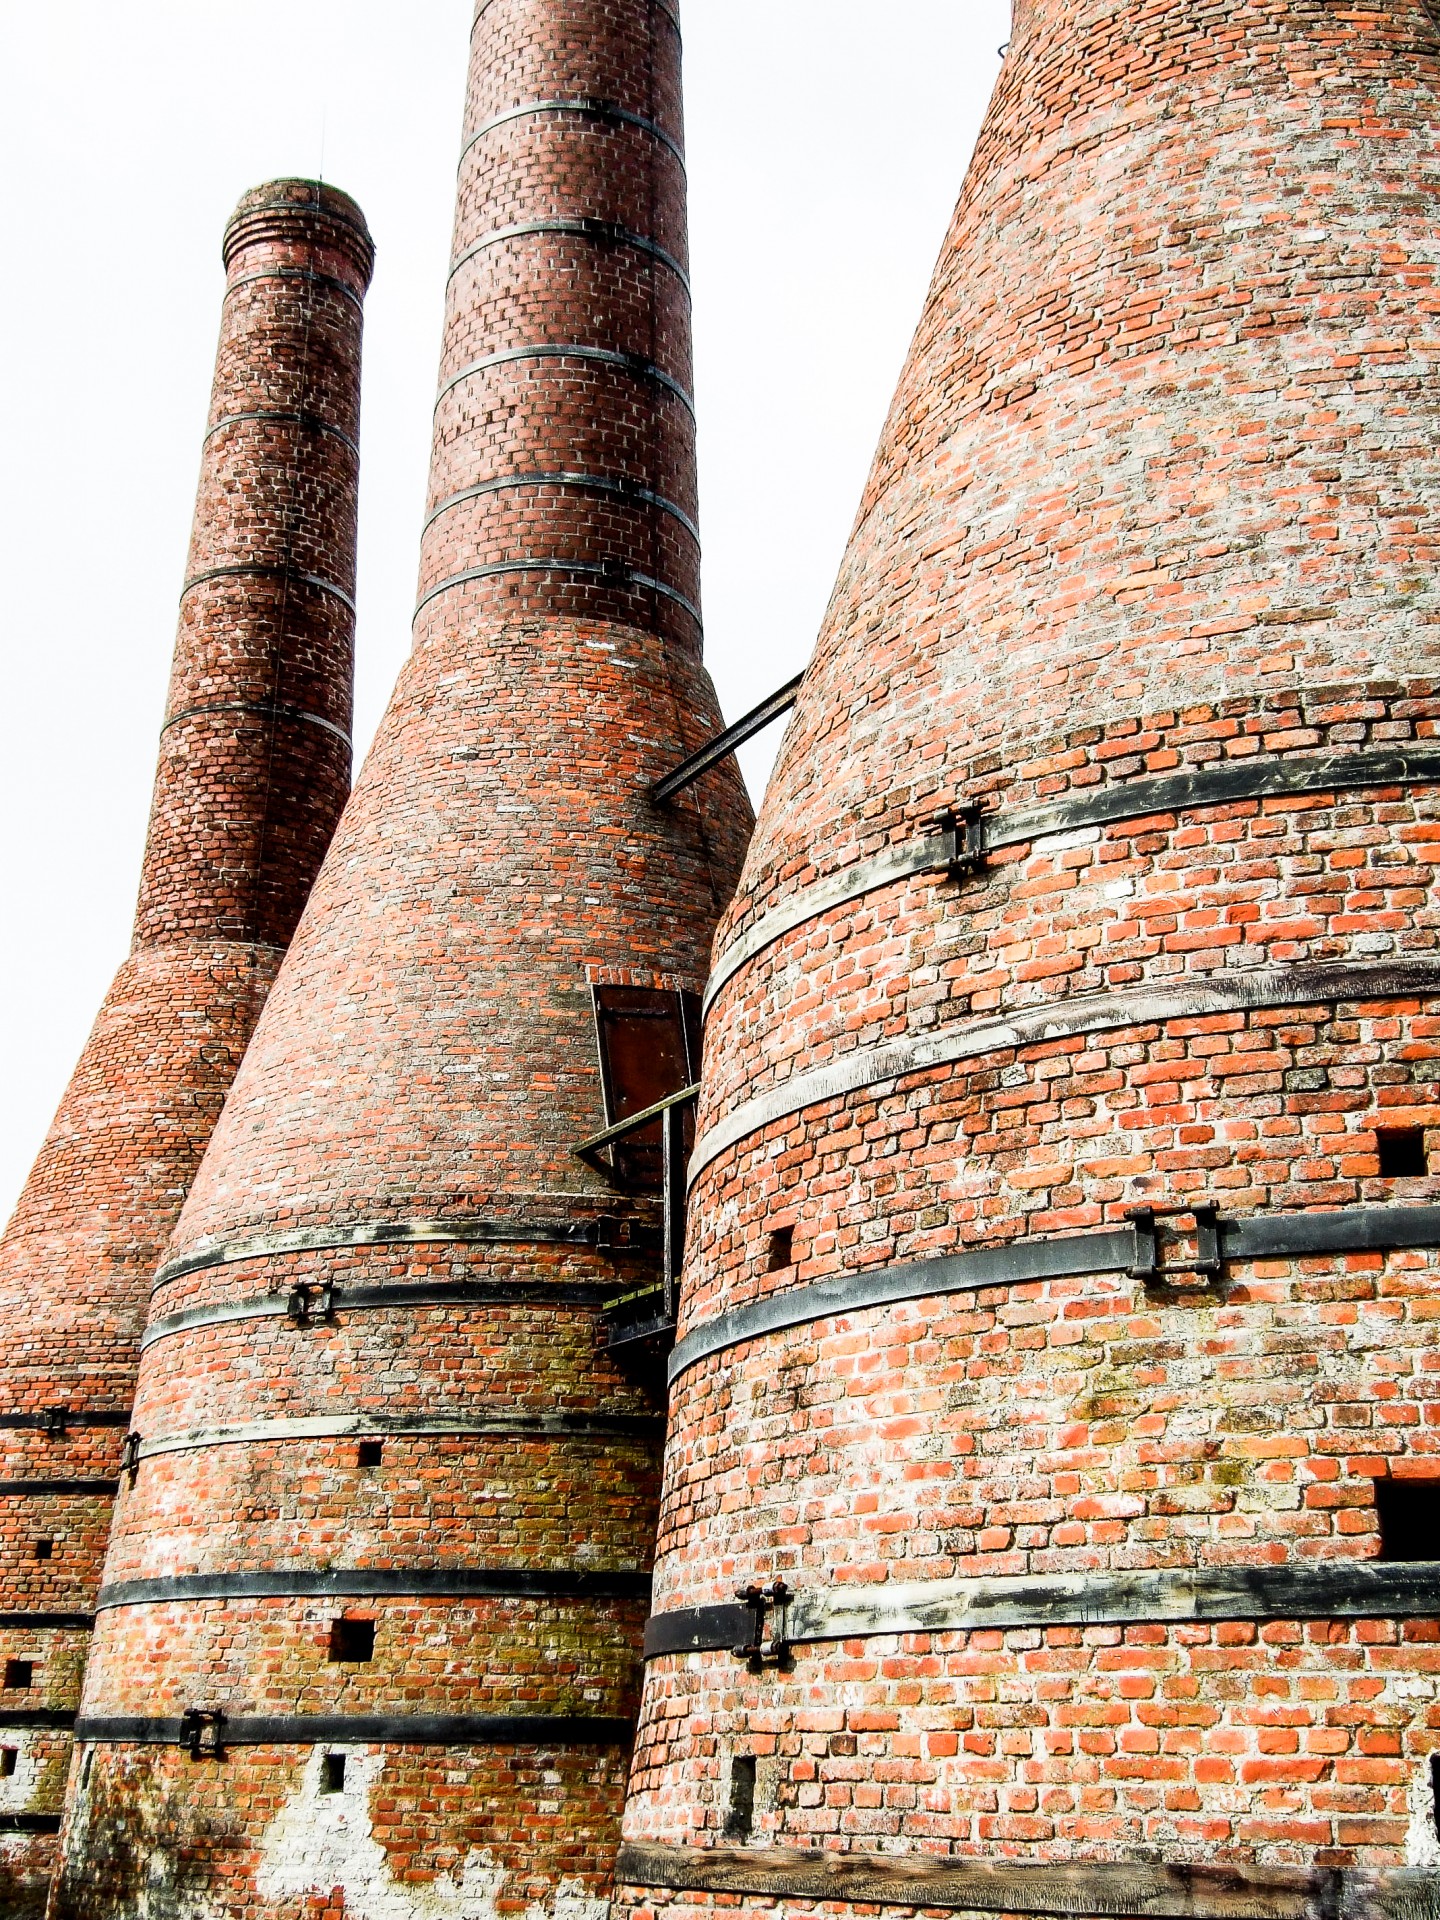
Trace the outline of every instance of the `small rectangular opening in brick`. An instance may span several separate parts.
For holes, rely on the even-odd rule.
[[[0,1778],[8,1778],[14,1776],[17,1770],[18,1762],[18,1749],[11,1747],[0,1748]]]
[[[794,1252],[793,1248],[794,1226],[784,1226],[771,1230],[769,1237],[768,1270],[774,1272],[788,1268],[794,1264]]]
[[[1382,1546],[1382,1558],[1392,1561],[1440,1561],[1440,1478],[1432,1479],[1381,1480],[1376,1483],[1375,1495]]]
[[[382,1464],[384,1444],[382,1440],[360,1440],[357,1447],[357,1466],[363,1468],[376,1467]]]
[[[325,1794],[338,1794],[344,1790],[346,1767],[346,1756],[342,1754],[326,1754],[322,1760],[321,1791]]]
[[[742,1838],[748,1837],[753,1830],[757,1775],[757,1762],[754,1756],[735,1755],[732,1760],[729,1799],[725,1828],[726,1836]]]
[[[1420,1128],[1376,1129],[1377,1150],[1381,1178],[1392,1179],[1424,1177],[1429,1172],[1424,1130]]]
[[[33,1661],[22,1659],[7,1659],[4,1664],[3,1679],[3,1689],[8,1690],[27,1690],[33,1686],[34,1666]]]
[[[330,1624],[329,1657],[332,1662],[361,1663],[371,1661],[374,1651],[376,1624],[373,1620],[337,1619]]]
[[[54,1556],[54,1543],[52,1539],[43,1538],[35,1541],[33,1550],[35,1561],[50,1561]]]

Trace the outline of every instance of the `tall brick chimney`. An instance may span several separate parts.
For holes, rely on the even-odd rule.
[[[751,817],[733,765],[662,810],[647,789],[720,722],[701,652],[678,22],[658,0],[486,0],[477,10],[414,648],[159,1274],[136,1405],[137,1465],[120,1500],[79,1733],[82,1746],[56,1913],[129,1917],[150,1886],[195,1912],[451,1917],[502,1910],[600,1914],[609,1887],[638,1691],[664,1416],[609,1352],[601,1305],[652,1280],[660,1223],[647,1142],[618,1155],[615,1187],[575,1154],[587,1135],[695,1073],[693,1012],[718,914],[737,878]]]
[[[1440,1245],[1440,904],[1434,874],[1440,828],[1439,39],[1422,0],[1339,6],[1312,0],[1025,0],[737,897],[717,938],[645,1695],[620,1874],[622,1908],[686,1919],[759,1899],[781,1914],[868,1907],[1094,1914],[1382,1913],[1436,1900],[1440,1731],[1440,1484],[1434,1249]]]
[[[54,1851],[70,1738],[133,1394],[149,1286],[349,790],[361,315],[374,252],[360,212],[343,193],[286,180],[246,195],[224,235],[227,294],[132,950],[111,989],[0,1248],[0,1911],[40,1911]]]

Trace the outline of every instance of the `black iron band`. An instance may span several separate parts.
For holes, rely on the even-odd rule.
[[[351,436],[313,412],[302,410],[255,409],[224,416],[208,429],[204,437],[206,444],[214,436],[234,425],[252,422],[261,422],[299,425],[339,440],[358,458],[360,453],[359,445]]]
[[[270,280],[297,280],[327,287],[338,293],[363,313],[363,299],[339,277],[317,272],[313,269],[277,267],[238,277],[228,282],[225,297],[242,287]]]
[[[695,401],[681,383],[657,365],[641,356],[613,349],[575,343],[537,343],[496,352],[468,365],[441,385],[435,402],[436,411],[452,391],[467,380],[501,366],[537,360],[568,360],[614,368],[658,386],[679,400],[693,419],[695,415]]]
[[[519,473],[497,477],[458,492],[441,501],[427,516],[424,525],[425,530],[458,506],[494,493],[533,487],[597,492],[662,511],[677,521],[698,544],[700,531],[694,520],[673,501],[636,483],[580,472],[560,471]]]
[[[100,1591],[96,1611],[180,1602],[307,1598],[485,1598],[614,1601],[649,1600],[652,1575],[635,1570],[530,1569],[488,1568],[306,1570],[192,1575],[111,1583]]]
[[[59,1814],[31,1813],[0,1813],[0,1833],[23,1833],[37,1835],[55,1835],[61,1831],[63,1817]]]
[[[223,1717],[212,1736],[222,1747],[308,1746],[329,1744],[417,1747],[455,1747],[497,1745],[560,1747],[630,1745],[635,1722],[617,1717],[478,1715],[448,1716],[375,1715],[371,1716]],[[84,1744],[190,1746],[193,1734],[186,1719],[88,1716],[73,1723],[76,1741]]]
[[[835,1277],[784,1291],[696,1326],[676,1347],[668,1364],[671,1383],[700,1361],[742,1343],[835,1316],[867,1311],[899,1302],[1111,1272],[1137,1272],[1147,1259],[1142,1226],[1133,1225],[1050,1239],[1024,1239],[927,1261]],[[1215,1219],[1221,1263],[1440,1248],[1440,1207],[1356,1207],[1330,1211]]]
[[[979,815],[969,856],[979,864],[989,851],[1026,844],[1043,836],[1138,820],[1154,815],[1274,798],[1440,781],[1440,742],[1419,741],[1345,751],[1256,757],[1170,774],[1118,782],[1033,809]],[[702,1001],[706,1011],[723,985],[767,947],[809,921],[901,880],[946,869],[948,862],[937,858],[939,839],[933,832],[904,847],[892,849],[815,883],[758,918],[717,958]]]
[[[130,1415],[127,1411],[107,1410],[73,1410],[67,1407],[57,1407],[33,1412],[17,1412],[0,1414],[0,1430],[41,1430],[56,1436],[71,1428],[128,1428]]]
[[[35,1611],[31,1612],[0,1612],[0,1629],[15,1631],[88,1630],[94,1625],[94,1613],[88,1612]]]
[[[213,703],[193,706],[179,711],[167,718],[161,729],[161,737],[171,728],[193,718],[219,714],[245,714],[269,720],[289,720],[319,728],[338,740],[349,750],[353,751],[353,741],[346,731],[331,721],[302,709],[275,703]]]
[[[699,608],[686,597],[659,580],[630,569],[559,558],[500,563],[469,570],[443,580],[423,595],[416,607],[414,619],[435,599],[465,584],[516,574],[557,574],[593,580],[607,587],[657,594],[679,606],[702,629],[703,623]]]
[[[53,1479],[0,1481],[0,1498],[90,1497],[101,1498],[113,1498],[118,1491],[118,1481],[113,1479]]]
[[[655,139],[685,168],[685,156],[679,144],[655,121],[621,107],[616,103],[593,97],[566,99],[542,99],[521,103],[494,116],[479,127],[463,144],[459,164],[461,168],[475,145],[498,128],[520,119],[552,113],[578,117],[613,125],[632,126]]]
[[[294,1294],[271,1294],[229,1303],[190,1308],[151,1322],[141,1339],[141,1351],[160,1340],[191,1329],[270,1318],[331,1322],[344,1313],[413,1311],[437,1307],[459,1310],[517,1306],[561,1307],[598,1312],[614,1293],[615,1281],[591,1283],[514,1280],[425,1282],[331,1289],[323,1300],[307,1300],[299,1316]]]
[[[341,587],[320,577],[290,567],[259,564],[232,564],[206,570],[187,580],[182,588],[180,597],[182,601],[194,590],[218,579],[236,577],[273,578],[291,584],[302,584],[337,599],[354,615],[358,611],[353,597]]]
[[[943,1067],[1073,1037],[1222,1014],[1341,1003],[1351,1004],[1440,995],[1440,953],[1382,963],[1320,962],[1189,975],[1116,991],[1085,993],[1022,1005],[1014,1010],[852,1050],[821,1066],[799,1071],[723,1115],[697,1142],[687,1170],[690,1184],[723,1152],[776,1123],[812,1108]]]
[[[621,1885],[854,1904],[1124,1920],[1440,1920],[1440,1875],[1432,1870],[1269,1869],[1246,1865],[1200,1866],[1132,1861],[1072,1861],[1030,1865],[1012,1860],[838,1851],[820,1852],[637,1844],[621,1846],[615,1876]]]
[[[632,1243],[625,1237],[630,1225],[610,1218],[577,1222],[511,1220],[500,1218],[458,1217],[407,1221],[378,1221],[256,1235],[205,1247],[167,1262],[157,1272],[154,1289],[191,1273],[245,1261],[318,1250],[434,1244],[481,1245],[567,1245],[593,1247],[603,1251],[622,1250]]]
[[[1315,1565],[1254,1566],[1046,1575],[800,1590],[785,1610],[784,1638],[790,1646],[889,1636],[1127,1625],[1440,1617],[1440,1562],[1326,1562]],[[754,1612],[741,1604],[673,1610],[650,1619],[643,1648],[647,1659],[694,1652],[732,1652],[752,1635]]]
[[[660,264],[677,277],[688,295],[691,291],[689,276],[679,261],[655,241],[618,223],[589,218],[557,218],[515,223],[489,232],[456,257],[447,279],[452,280],[462,268],[486,250],[514,239],[552,235],[571,236],[602,247],[624,247],[642,254]]]
[[[534,1442],[571,1441],[616,1441],[651,1446],[664,1437],[663,1415],[554,1412],[516,1412],[411,1418],[352,1415],[281,1418],[187,1431],[153,1440],[134,1434],[124,1470],[136,1471],[141,1463],[176,1454],[202,1452],[228,1446],[297,1445],[326,1440],[461,1439],[494,1440],[504,1438]]]
[[[32,1709],[0,1709],[0,1729],[69,1731],[74,1726],[77,1717],[76,1710],[49,1709],[36,1708]]]
[[[663,0],[650,0],[654,12],[662,16],[678,36],[681,34],[681,25],[678,17]],[[481,0],[471,27],[470,36],[472,43],[481,21],[488,13],[497,0]]]

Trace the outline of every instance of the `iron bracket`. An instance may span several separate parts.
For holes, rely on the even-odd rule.
[[[1175,1275],[1194,1274],[1206,1285],[1220,1276],[1222,1269],[1218,1210],[1214,1205],[1203,1203],[1192,1206],[1155,1207],[1143,1206],[1126,1211],[1134,1231],[1134,1252],[1128,1275],[1148,1286],[1171,1284]],[[1160,1243],[1159,1220],[1192,1218],[1196,1247],[1193,1259],[1168,1258]]]
[[[133,1430],[126,1434],[122,1446],[120,1461],[120,1472],[129,1475],[133,1487],[140,1463],[141,1434]]]
[[[982,871],[987,863],[987,840],[984,813],[980,803],[966,803],[936,816],[935,824],[943,839],[949,839],[943,850],[944,858],[936,864],[943,865],[952,879],[959,880],[968,878]]]
[[[327,1278],[318,1288],[302,1281],[292,1288],[287,1304],[287,1314],[293,1325],[299,1328],[307,1328],[317,1323],[333,1322],[335,1312],[333,1279]]]
[[[47,1438],[55,1439],[64,1436],[68,1430],[70,1417],[68,1409],[62,1406],[50,1406],[44,1410],[43,1432]]]
[[[180,1731],[181,1744],[185,1746],[192,1762],[208,1759],[218,1760],[224,1758],[223,1733],[226,1716],[223,1711],[191,1709],[182,1716]]]
[[[750,1671],[759,1675],[768,1665],[787,1673],[793,1670],[794,1660],[791,1643],[788,1637],[788,1610],[795,1596],[783,1579],[777,1579],[769,1589],[753,1583],[737,1591],[736,1597],[750,1610],[752,1617],[751,1640],[733,1648],[735,1657],[745,1660]],[[772,1612],[777,1616],[768,1644],[765,1637],[768,1617]]]

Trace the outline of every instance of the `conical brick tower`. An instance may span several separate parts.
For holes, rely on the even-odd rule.
[[[373,254],[362,216],[346,195],[305,182],[283,180],[246,195],[225,233],[228,287],[132,950],[113,984],[0,1248],[0,1882],[0,1910],[12,1915],[42,1908],[59,1820],[70,1737],[134,1388],[150,1283],[349,790],[362,302]]]
[[[1440,1445],[1436,1423],[1440,949],[1433,849],[1440,834],[1439,35],[1421,0],[1344,7],[1313,0],[1025,0],[738,894],[717,938],[645,1696],[619,1876],[626,1906],[687,1916],[746,1901],[1115,1915],[1431,1911],[1440,1860]]]
[[[501,1910],[598,1914],[609,1888],[636,1705],[663,1422],[657,1403],[609,1355],[602,1303],[652,1279],[660,1223],[643,1140],[612,1186],[574,1151],[646,1088],[673,1093],[694,1069],[684,996],[702,985],[715,921],[738,876],[751,816],[732,766],[660,810],[647,789],[719,724],[700,649],[678,25],[656,0],[491,0],[477,9],[415,646],[160,1272],[137,1397],[138,1464],[119,1505],[86,1692],[56,1914],[358,1915],[439,1920]]]

